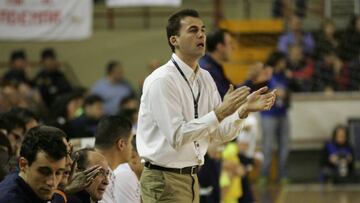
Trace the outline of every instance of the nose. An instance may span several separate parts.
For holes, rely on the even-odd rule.
[[[56,184],[56,179],[57,179],[55,174],[50,175],[46,180],[46,183],[49,187],[54,188]]]
[[[104,176],[104,178],[102,182],[102,184],[107,185],[109,184],[109,180],[108,176]]]

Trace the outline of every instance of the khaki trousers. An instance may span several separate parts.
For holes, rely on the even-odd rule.
[[[143,203],[199,203],[199,185],[197,175],[181,174],[170,172],[151,169],[144,167],[141,177],[140,181],[141,187],[141,192]]]

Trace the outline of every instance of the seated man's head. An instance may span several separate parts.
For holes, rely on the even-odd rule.
[[[104,115],[103,100],[100,96],[95,95],[91,95],[87,97],[86,97],[84,101],[83,107],[85,112],[85,115],[91,118],[95,119],[99,119]]]
[[[100,121],[96,130],[95,137],[95,147],[101,151],[105,151],[112,150],[112,152],[116,153],[117,161],[118,159],[119,164],[129,161],[131,157],[132,153],[132,148],[131,141],[133,136],[131,132],[132,130],[132,126],[131,122],[127,119],[123,117],[119,116],[109,116],[100,120]],[[111,166],[114,170],[117,166]]]
[[[50,48],[45,48],[41,53],[41,61],[40,61],[44,68],[48,71],[53,71],[58,69],[59,67],[59,62],[58,64],[56,53],[54,49]]]
[[[47,200],[51,199],[54,192],[63,176],[63,173],[65,169],[66,162],[67,148],[64,142],[65,133],[57,128],[46,126],[41,126],[30,129],[28,133],[26,134],[21,147],[20,154],[19,165],[20,171],[19,175],[31,188],[40,199]]]
[[[101,200],[105,191],[107,186],[109,183],[108,177],[110,172],[108,164],[105,157],[98,152],[97,152],[93,149],[89,148],[85,148],[75,152],[76,160],[77,167],[78,171],[83,171],[92,167],[96,166],[100,166],[99,172],[98,173],[94,178],[89,186],[85,189],[86,191],[90,196],[93,201],[97,201]]]

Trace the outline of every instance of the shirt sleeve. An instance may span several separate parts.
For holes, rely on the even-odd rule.
[[[170,79],[163,77],[164,78],[159,78],[152,83],[149,89],[149,108],[156,124],[171,146],[176,149],[188,143],[204,138],[217,129],[219,123],[215,114],[214,110],[197,119],[193,119],[189,121],[186,121],[183,115],[182,102],[179,98],[180,90]]]
[[[243,119],[239,118],[238,112],[236,112],[231,115],[225,118],[211,135],[211,142],[215,142],[222,143],[230,141],[240,134],[240,132],[243,126]]]

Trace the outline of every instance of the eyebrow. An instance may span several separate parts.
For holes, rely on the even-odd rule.
[[[187,29],[198,28],[198,26],[194,25],[192,25]],[[205,25],[203,25],[202,24],[201,29],[205,28]]]

